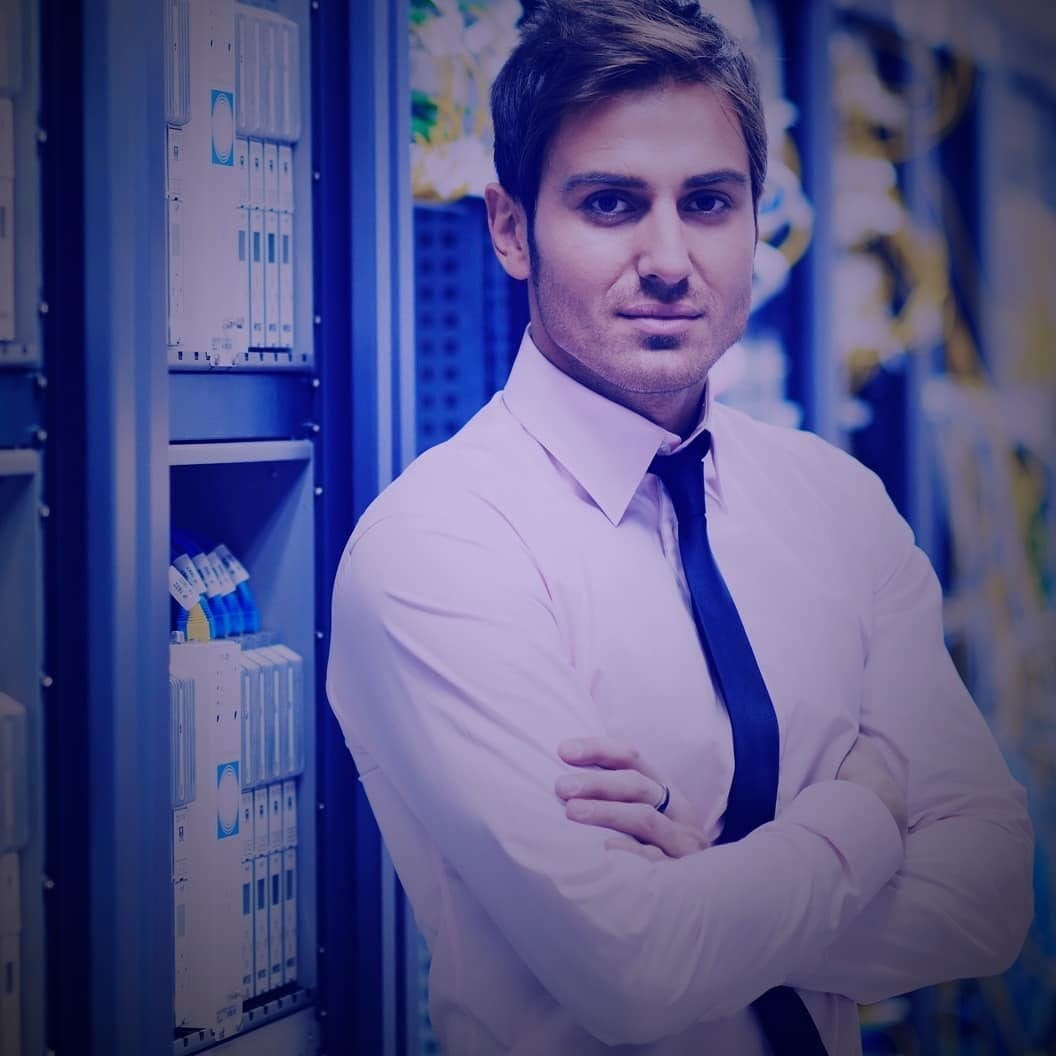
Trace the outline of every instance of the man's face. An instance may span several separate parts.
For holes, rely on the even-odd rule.
[[[552,140],[543,170],[533,228],[532,270],[529,287],[532,338],[549,359],[580,382],[678,432],[693,425],[708,369],[743,332],[749,310],[756,232],[746,147],[739,122],[721,92],[706,85],[671,85],[621,94],[565,119]]]

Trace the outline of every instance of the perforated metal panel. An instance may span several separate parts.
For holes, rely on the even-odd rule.
[[[484,260],[480,213],[473,203],[462,202],[441,206],[417,206],[415,212],[416,372],[418,449],[423,450],[454,434],[482,404],[489,394],[483,353],[484,281]]]

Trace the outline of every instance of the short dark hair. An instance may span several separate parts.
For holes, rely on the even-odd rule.
[[[524,0],[520,42],[497,76],[491,91],[491,109],[495,136],[494,159],[499,182],[533,220],[546,151],[564,116],[623,91],[641,90],[667,82],[708,84],[722,91],[738,117],[747,147],[753,204],[757,205],[766,176],[767,152],[766,130],[754,63],[727,32],[692,0]]]

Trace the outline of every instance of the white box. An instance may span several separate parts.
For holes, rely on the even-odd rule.
[[[236,15],[236,76],[237,128],[241,135],[254,135],[260,132],[259,80],[260,76],[259,27],[258,18],[241,8]]]
[[[201,999],[195,990],[203,981],[192,976],[195,965],[194,954],[190,947],[188,914],[193,913],[190,848],[189,810],[185,807],[173,811],[173,899],[174,921],[174,1011],[176,1025],[189,1025],[201,1005]]]
[[[186,367],[231,366],[244,356],[248,343],[244,303],[245,269],[239,265],[236,234],[231,228],[232,213],[244,197],[247,174],[237,163],[235,106],[234,0],[195,0],[187,6],[188,27],[187,34],[189,101],[186,124],[169,130],[168,193],[181,201],[177,210],[170,210],[170,221],[179,215],[178,229],[170,223],[170,265],[182,270],[182,276],[170,274],[170,319],[169,363]]]
[[[304,767],[304,717],[305,709],[303,659],[298,653],[284,645],[276,645],[272,650],[283,663],[284,692],[280,694],[281,708],[279,718],[281,733],[280,739],[281,755],[280,767],[283,775],[293,775],[302,772]]]
[[[248,141],[249,147],[249,203],[251,207],[261,208],[265,205],[264,154],[264,146],[260,139],[251,139]]]
[[[264,856],[253,859],[254,906],[253,910],[254,926],[254,996],[260,996],[270,989],[270,970],[268,945],[269,935],[269,883],[268,858]]]
[[[242,843],[243,847],[242,853],[244,860],[250,860],[254,857],[256,849],[255,840],[255,824],[254,795],[252,790],[243,790],[241,797],[241,824],[243,839]]]
[[[279,209],[280,190],[279,186],[280,176],[278,158],[278,145],[273,142],[264,142],[263,147],[264,189],[264,207],[271,209]]]
[[[238,1030],[241,1023],[242,981],[241,926],[241,892],[242,860],[240,752],[241,742],[241,682],[240,647],[233,641],[179,644],[170,648],[170,671],[175,677],[193,680],[195,687],[195,750],[197,765],[197,796],[185,809],[188,883],[185,888],[187,974],[193,985],[178,1025],[211,1029],[219,1040]]]
[[[22,1053],[21,1034],[21,936],[17,934],[0,935],[0,1052],[7,1056],[18,1056]]]
[[[297,782],[293,779],[288,779],[282,782],[283,808],[283,847],[288,848],[296,846],[298,842],[298,820],[297,815],[298,805]]]
[[[293,254],[293,218],[291,213],[278,213],[279,259],[278,271],[279,281],[279,347],[292,349],[294,344],[294,301],[292,264]]]
[[[300,91],[300,37],[298,24],[288,20],[283,20],[282,32],[282,59],[285,101],[285,122],[279,136],[290,142],[294,142],[300,137],[301,125]]]
[[[168,346],[177,350],[185,345],[186,322],[185,317],[186,307],[183,247],[184,239],[184,211],[182,199],[170,198],[167,202],[168,295]]]
[[[276,133],[274,106],[274,88],[273,81],[275,72],[274,49],[274,26],[270,19],[258,17],[259,51],[260,58],[259,73],[259,124],[261,137],[272,138]]]
[[[242,963],[242,995],[244,1000],[254,997],[254,975],[255,971],[254,952],[254,915],[253,911],[254,893],[254,871],[253,860],[249,859],[242,862],[242,918],[241,941]]]
[[[274,210],[269,209],[264,211],[265,257],[264,262],[265,346],[271,348],[279,346],[280,334],[280,315],[278,260],[278,230],[277,219],[278,215]]]
[[[280,692],[284,685],[280,678],[281,658],[277,657],[270,646],[253,649],[253,654],[261,669],[261,689],[255,736],[258,753],[258,781],[270,781],[282,776],[279,764],[281,756],[279,737]]]
[[[283,855],[281,851],[268,855],[269,881],[269,988],[273,990],[282,987],[284,980],[283,931],[284,931],[283,904]]]
[[[284,936],[284,983],[290,983],[296,981],[298,969],[298,900],[297,853],[295,848],[287,848],[283,854],[284,876],[283,928]]]
[[[241,670],[241,773],[243,789],[250,789],[256,782],[256,752],[254,738],[254,724],[259,699],[260,685],[260,670],[251,650],[243,650],[240,658]]]
[[[268,724],[267,752],[269,777],[283,777],[287,775],[285,761],[287,757],[286,739],[287,735],[286,720],[289,709],[290,680],[288,676],[290,659],[288,650],[281,646],[275,645],[259,649],[258,654],[269,664],[271,696]]]
[[[267,853],[269,849],[269,835],[268,831],[269,817],[268,789],[262,786],[254,789],[254,855],[259,856]]]
[[[190,118],[190,76],[189,7],[188,0],[167,0],[166,7],[165,41],[166,55],[166,121],[171,125],[184,125]]]
[[[282,211],[290,213],[294,212],[293,163],[292,148],[285,144],[280,144],[278,148],[278,171],[279,183],[278,208]]]
[[[239,278],[230,289],[230,308],[225,321],[231,344],[232,363],[242,362],[249,347],[250,312],[249,308],[250,290],[248,210],[240,205],[232,208],[229,235],[234,272]]]
[[[250,330],[249,345],[254,348],[263,348],[266,344],[266,314],[264,268],[264,218],[261,210],[254,208],[249,210],[250,250]]]
[[[235,168],[238,175],[238,204],[247,209],[250,205],[250,172],[249,141],[243,137],[235,140]]]
[[[281,783],[275,782],[267,787],[268,805],[268,842],[267,851],[271,852],[282,851],[284,839],[283,806],[283,787]]]
[[[178,127],[168,127],[166,131],[167,147],[166,180],[166,189],[167,195],[182,198],[186,190],[186,177],[187,165],[185,153],[184,134],[183,129]]]

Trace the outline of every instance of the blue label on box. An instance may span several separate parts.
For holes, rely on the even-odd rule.
[[[235,129],[233,93],[214,89],[211,94],[212,164],[234,167],[234,133]]]
[[[237,760],[217,765],[217,839],[224,839],[238,835],[240,830],[239,819],[241,800],[241,786],[239,776],[239,763]]]

